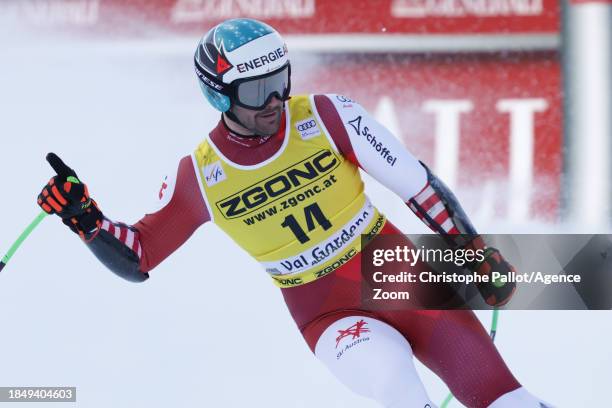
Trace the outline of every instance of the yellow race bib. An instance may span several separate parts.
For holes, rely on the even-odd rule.
[[[310,282],[328,274],[355,256],[360,250],[360,234],[377,234],[384,225],[385,219],[373,206],[363,192],[363,184],[357,167],[346,160],[337,151],[317,113],[311,96],[294,96],[287,102],[285,139],[278,152],[264,162],[249,166],[232,163],[209,138],[201,143],[193,154],[194,164],[212,220],[244,249],[260,262],[279,287],[291,287]]]

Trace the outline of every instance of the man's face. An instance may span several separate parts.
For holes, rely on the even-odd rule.
[[[253,110],[238,106],[233,106],[232,111],[245,127],[256,135],[262,135],[262,136],[275,134],[279,129],[281,122],[281,117],[283,105],[283,102],[275,96],[273,96],[269,103],[261,110]]]

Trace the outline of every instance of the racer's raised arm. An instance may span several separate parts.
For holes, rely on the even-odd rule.
[[[489,247],[479,238],[473,239],[478,233],[451,190],[423,163],[416,159],[390,131],[373,117],[358,103],[342,95],[330,94],[328,95],[315,95],[314,99],[318,115],[330,134],[339,152],[401,198],[413,212],[431,229],[444,237],[451,247],[467,247],[485,250],[485,260],[478,264],[470,265],[470,269],[486,275],[494,270],[504,274],[514,270],[495,248]],[[488,304],[499,306],[509,301],[515,290],[515,284],[508,284],[498,287],[492,284],[479,284],[479,290]]]
[[[167,179],[159,193],[159,197],[162,202],[162,208],[153,214],[149,214],[133,225],[113,221],[104,215],[96,203],[90,196],[86,185],[79,180],[74,170],[64,164],[57,155],[50,153],[46,158],[58,175],[51,178],[38,197],[38,203],[44,211],[50,214],[57,214],[69,228],[80,236],[87,246],[102,263],[117,275],[131,282],[141,282],[147,279],[150,271],[183,244],[199,226],[210,219],[208,212],[200,192],[191,157],[187,156],[180,161],[176,174]]]

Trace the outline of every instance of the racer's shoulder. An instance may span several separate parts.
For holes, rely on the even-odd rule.
[[[346,95],[338,93],[314,93],[312,94],[304,94],[292,95],[290,99],[290,103],[304,103],[310,101],[327,100],[334,103],[341,104],[357,104],[358,102],[354,99]]]
[[[345,95],[337,93],[328,93],[326,94],[316,94],[310,95],[313,105],[321,119],[326,123],[344,122],[346,126],[346,123],[349,119],[357,116],[368,117],[368,112],[354,99]]]
[[[328,93],[324,94],[307,94],[293,95],[289,101],[289,108],[292,115],[302,113],[306,114],[311,112],[313,107],[319,115],[324,116],[331,115],[336,117],[338,113],[341,116],[354,114],[356,111],[362,114],[366,113],[363,107],[356,101],[348,96],[337,93]]]
[[[171,160],[163,161],[163,166],[166,170],[162,177],[161,183],[155,200],[152,206],[153,210],[151,213],[157,212],[168,205],[171,200],[175,197],[180,196],[180,193],[186,192],[191,195],[197,184],[197,177],[195,171],[195,167],[192,155],[185,155],[177,159],[176,157]]]
[[[338,93],[328,93],[324,94],[315,94],[311,96],[317,110],[332,110],[341,113],[351,113],[357,111],[364,111],[363,107],[359,103],[359,102],[349,96]]]
[[[210,135],[206,136],[197,145],[193,152],[188,156],[185,157],[181,160],[184,160],[188,157],[196,163],[201,165],[215,161],[218,159],[215,151],[211,145]]]

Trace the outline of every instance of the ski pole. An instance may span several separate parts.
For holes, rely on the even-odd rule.
[[[13,244],[5,255],[0,262],[0,271],[2,271],[8,262],[17,250],[25,240],[30,234],[48,214],[44,211],[41,211],[38,215],[27,227]],[[81,183],[80,182],[77,177],[72,176],[68,176],[65,180],[77,184]],[[49,154],[47,157],[49,158]]]
[[[5,255],[0,262],[0,272],[4,268],[14,254],[21,245],[30,234],[38,225],[48,214],[42,210],[34,220],[30,223],[13,244]]]
[[[497,331],[499,313],[499,309],[495,308],[494,308],[493,312],[492,321],[490,332],[490,336],[493,342],[494,342]],[[451,402],[453,398],[453,394],[449,393],[448,395],[441,405],[440,408],[447,408],[449,403]]]

